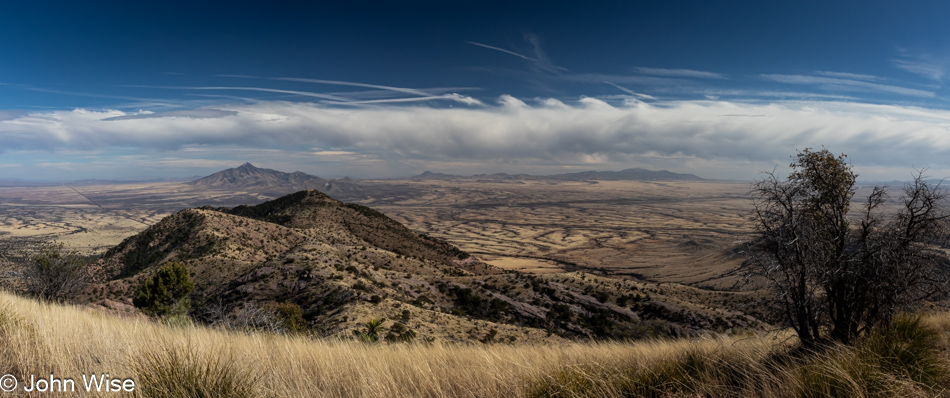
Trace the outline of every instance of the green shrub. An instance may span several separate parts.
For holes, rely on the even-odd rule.
[[[160,268],[152,278],[143,280],[141,284],[136,287],[133,304],[149,316],[185,315],[190,307],[190,301],[186,298],[192,291],[194,286],[190,279],[188,269],[183,265],[177,262],[173,262]]]
[[[290,302],[282,302],[273,306],[273,309],[280,321],[284,330],[291,334],[298,334],[306,332],[307,328],[307,323],[304,318],[302,309],[298,304]]]

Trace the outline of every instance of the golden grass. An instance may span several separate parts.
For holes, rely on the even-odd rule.
[[[133,378],[142,396],[262,396],[285,397],[405,397],[660,396],[675,395],[784,397],[810,395],[803,389],[812,385],[820,392],[829,377],[844,385],[860,384],[863,379],[849,368],[864,366],[860,371],[879,372],[871,365],[853,364],[861,357],[843,346],[809,359],[797,359],[788,354],[788,335],[690,340],[536,345],[363,344],[354,341],[324,340],[265,334],[244,334],[198,327],[171,327],[145,319],[121,318],[81,308],[44,304],[0,292],[0,374],[16,374],[22,387],[30,374],[76,379],[77,395],[85,395],[81,375],[108,373],[114,378]],[[894,384],[883,392],[864,393],[860,385],[848,387],[848,396],[934,396],[942,392],[899,376],[889,375],[883,381]],[[950,314],[927,317],[928,324],[950,328]]]

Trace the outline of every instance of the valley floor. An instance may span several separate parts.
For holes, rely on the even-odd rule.
[[[20,395],[30,384],[30,374],[37,378],[73,379],[75,391],[63,396],[86,395],[83,376],[107,374],[114,380],[133,379],[136,392],[142,396],[405,397],[678,396],[940,396],[948,385],[947,334],[950,329],[950,314],[940,314],[902,321],[903,327],[856,347],[834,347],[821,354],[797,355],[791,349],[795,340],[785,333],[691,340],[552,344],[546,345],[365,344],[352,340],[328,340],[255,333],[244,334],[193,326],[170,326],[141,317],[124,318],[80,307],[43,304],[6,293],[0,293],[0,373],[16,376]],[[9,379],[0,378],[0,387],[10,387]]]

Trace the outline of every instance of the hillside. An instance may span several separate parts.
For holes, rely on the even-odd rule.
[[[130,303],[130,287],[168,262],[179,261],[188,266],[195,284],[193,316],[213,324],[215,317],[235,317],[250,305],[261,307],[278,302],[290,302],[301,306],[310,331],[318,335],[347,337],[371,318],[399,319],[420,336],[453,341],[538,341],[563,338],[612,339],[692,335],[760,327],[760,322],[736,310],[753,298],[740,293],[707,291],[678,285],[662,285],[604,278],[582,273],[535,275],[503,270],[484,263],[443,240],[415,232],[370,208],[338,201],[315,190],[307,190],[249,207],[186,209],[168,217],[139,234],[129,238],[106,253],[97,264],[107,282],[92,299]]]

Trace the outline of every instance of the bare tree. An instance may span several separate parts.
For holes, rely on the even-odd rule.
[[[201,313],[203,319],[213,327],[219,327],[230,330],[245,332],[262,332],[283,333],[287,332],[284,322],[273,309],[258,305],[251,301],[247,301],[240,305],[229,305],[220,300],[208,303],[203,306]]]
[[[868,198],[859,216],[849,218],[856,176],[847,164],[845,155],[835,156],[827,150],[815,151],[805,149],[799,153],[786,180],[781,181],[773,171],[753,184],[754,221],[758,237],[749,245],[754,258],[747,263],[749,275],[764,277],[768,281],[775,316],[794,329],[804,345],[810,347],[830,340],[849,343],[876,325],[889,324],[894,315],[901,311],[912,310],[924,300],[944,292],[948,277],[939,268],[946,263],[946,257],[939,252],[939,245],[946,241],[946,220],[948,216],[943,206],[947,195],[938,185],[928,184],[921,170],[905,188],[897,211],[886,212],[887,196],[885,188],[875,188]]]
[[[25,272],[25,284],[28,293],[43,300],[62,302],[75,298],[89,286],[92,281],[92,275],[84,257],[75,251],[65,250],[63,244],[46,244],[40,248],[32,258]]]

